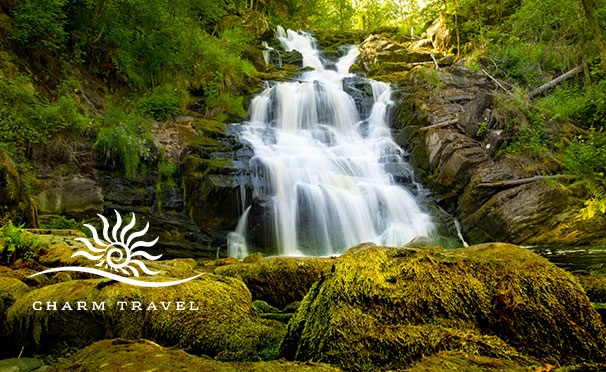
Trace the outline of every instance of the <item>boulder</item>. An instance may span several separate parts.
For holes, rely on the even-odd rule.
[[[215,274],[238,278],[245,283],[252,294],[252,298],[256,300],[262,300],[275,307],[282,309],[291,303],[302,300],[314,283],[330,270],[335,261],[334,258],[277,257],[276,257],[269,257],[250,264],[231,265],[219,267],[214,270]]]
[[[443,14],[442,14],[426,29],[425,33],[430,40],[433,47],[437,50],[446,51],[449,49],[451,42],[451,34],[446,24],[446,20]]]
[[[103,212],[104,203],[104,199],[101,187],[97,185],[97,181],[91,178],[79,175],[67,177],[58,177],[50,180],[34,198],[38,206],[38,211],[39,215],[64,215],[79,219],[89,218]]]
[[[534,253],[514,245],[494,243],[447,251],[367,246],[351,249],[336,261],[332,270],[313,286],[289,324],[287,335],[281,346],[281,354],[289,359],[325,362],[350,370],[373,370],[404,369],[426,357],[443,352],[463,353],[477,358],[482,357],[497,359],[525,367],[544,362],[556,364],[604,361],[606,341],[603,325],[598,314],[572,275],[560,269]]]
[[[227,355],[234,360],[254,360],[274,358],[284,333],[284,324],[274,321],[259,319],[257,310],[253,307],[250,292],[240,280],[210,274],[206,274],[198,278],[175,286],[152,288],[142,288],[105,279],[75,280],[49,285],[32,291],[20,297],[7,312],[2,336],[4,345],[9,345],[5,352],[18,352],[23,345],[28,352],[53,353],[58,346],[63,345],[80,348],[98,340],[119,337],[132,339],[145,338],[153,340],[163,345],[181,348],[195,354],[214,356]]]
[[[289,362],[281,360],[237,363],[238,362],[225,362],[194,356],[183,351],[166,348],[147,340],[112,339],[98,342],[88,346],[69,358],[50,366],[47,372],[59,372],[63,371],[80,372],[95,372],[101,369],[106,372],[172,371],[179,370],[229,372],[291,372],[338,372],[338,369],[325,364],[309,362]]]
[[[358,47],[360,51],[360,62],[366,72],[373,71],[385,63],[410,63],[429,62],[433,63],[433,58],[441,58],[444,56],[431,49],[417,48],[413,48],[408,44],[403,44],[387,38],[383,36],[373,34],[363,41]],[[432,58],[432,53],[435,56]]]

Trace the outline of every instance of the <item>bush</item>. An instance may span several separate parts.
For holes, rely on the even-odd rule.
[[[9,220],[8,224],[0,229],[0,235],[4,242],[4,249],[0,255],[0,263],[9,265],[21,258],[28,260],[36,259],[41,248],[41,244],[36,237],[30,235],[23,230],[23,225],[16,226]]]
[[[497,68],[496,76],[499,76],[512,79],[530,88],[537,87],[550,80],[552,77],[551,71],[558,70],[567,67],[562,63],[559,52],[542,44],[516,42],[502,46],[496,46],[492,47],[492,58]]]
[[[114,107],[109,107],[106,111],[104,121],[106,128],[102,129],[98,134],[95,147],[106,164],[110,163],[114,166],[120,167],[124,172],[125,176],[130,179],[134,178],[139,168],[141,159],[149,157],[149,149],[144,145],[150,136],[149,127],[146,127],[144,121],[134,113],[126,113]]]
[[[63,48],[68,35],[64,28],[66,24],[66,15],[63,9],[68,0],[47,0],[43,1],[33,0],[20,0],[16,6],[13,13],[14,20],[12,38],[21,49],[56,52]]]
[[[579,137],[574,140],[563,153],[563,159],[567,170],[572,174],[589,176],[592,177],[597,176],[602,178],[606,172],[606,134],[601,130],[596,130],[591,127],[587,134]]]
[[[157,89],[146,97],[140,100],[139,105],[143,112],[156,120],[163,121],[175,117],[180,111],[180,101],[176,93],[176,89],[172,89],[169,87],[165,87],[161,89]]]
[[[82,225],[73,219],[69,219],[64,216],[60,216],[47,223],[41,223],[40,226],[41,228],[52,229],[61,229],[78,230],[82,230]]]

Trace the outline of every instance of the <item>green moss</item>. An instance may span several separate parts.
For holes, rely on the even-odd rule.
[[[194,120],[193,124],[196,130],[202,135],[211,136],[209,137],[214,137],[218,135],[224,135],[226,132],[226,124],[222,122],[209,119],[199,118]]]
[[[428,251],[421,249],[373,247],[362,247],[351,250],[337,260],[332,271],[312,287],[291,321],[281,351],[285,357],[298,360],[311,359],[326,362],[352,370],[403,369],[426,356],[446,351],[460,352],[512,362],[524,366],[536,364],[534,357],[551,364],[603,360],[606,341],[599,316],[573,277],[530,251],[511,245],[496,243],[449,251]]]
[[[186,370],[226,372],[336,372],[340,370],[325,364],[309,362],[303,363],[298,363],[282,361],[236,362],[226,362],[193,356],[181,350],[168,349],[146,340],[111,339],[98,342],[89,346],[70,357],[50,367],[47,372],[71,371],[78,372],[98,371],[100,365],[107,372],[135,372],[153,370],[167,371]],[[228,352],[223,355],[229,360]]]
[[[26,349],[32,351],[48,351],[63,343],[76,347],[82,347],[93,341],[111,337],[138,338],[148,338],[163,345],[178,347],[193,353],[214,356],[224,352],[237,352],[242,360],[258,360],[261,355],[273,355],[266,350],[275,350],[281,341],[285,326],[278,322],[258,318],[249,293],[244,284],[236,279],[206,274],[198,279],[175,286],[149,289],[109,281],[105,279],[77,280],[50,285],[33,291],[21,297],[8,311],[6,318],[7,337],[15,341],[13,345],[26,345]],[[35,311],[32,307],[33,301],[57,301],[59,308],[67,301],[73,305],[78,301],[85,301],[89,306],[87,310],[73,311]],[[132,310],[132,301],[139,301],[143,309],[148,308],[152,302],[159,308],[162,301],[173,304],[170,310]],[[187,309],[192,305],[198,310],[176,310],[176,301],[184,301]],[[92,301],[106,303],[105,311],[92,310]],[[119,308],[118,301],[129,301],[124,311]]]
[[[598,303],[606,303],[606,276],[596,276],[592,275],[576,274],[575,277],[581,285],[585,291],[590,301]]]
[[[276,257],[265,259],[252,264],[230,265],[215,269],[216,274],[242,279],[252,293],[253,299],[266,301],[270,305],[280,309],[295,301],[300,301],[307,293],[309,289],[321,276],[329,271],[335,260],[328,258],[313,258]]]
[[[443,352],[423,358],[406,371],[413,372],[441,372],[454,371],[477,372],[528,372],[529,368],[510,361],[506,361],[498,359],[461,352]]]

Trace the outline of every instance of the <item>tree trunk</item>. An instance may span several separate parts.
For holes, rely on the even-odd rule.
[[[588,25],[593,37],[597,44],[599,50],[602,68],[606,69],[606,44],[604,40],[604,36],[597,16],[597,6],[595,0],[581,0],[581,2]]]

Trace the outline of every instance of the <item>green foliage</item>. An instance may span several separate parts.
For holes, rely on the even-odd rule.
[[[6,225],[0,229],[0,236],[4,242],[4,249],[0,257],[0,263],[6,264],[10,265],[18,259],[22,258],[28,260],[36,259],[41,248],[41,244],[36,237],[32,236],[23,229],[23,225],[16,226],[9,220],[7,225]]]
[[[522,43],[518,42],[501,46],[493,47],[493,54],[491,58],[494,62],[497,68],[497,76],[513,79],[517,82],[529,87],[536,87],[552,79],[552,77],[548,72],[561,69],[565,67],[558,51],[541,44],[527,43]]]
[[[516,89],[512,94],[495,94],[494,99],[493,116],[505,125],[508,132],[514,134],[513,139],[501,151],[510,154],[525,154],[537,157],[542,157],[551,150],[550,147],[551,143],[544,126],[544,122],[539,112],[532,108],[524,90],[520,89]]]
[[[121,168],[127,178],[134,178],[140,168],[141,159],[146,159],[149,155],[149,150],[145,144],[150,137],[148,124],[135,113],[127,113],[115,107],[111,107],[106,110],[104,121],[106,127],[99,132],[95,145],[101,157],[105,162]]]
[[[47,142],[50,137],[62,131],[68,131],[75,135],[79,134],[88,127],[91,120],[87,118],[73,96],[65,95],[54,101],[49,101],[40,98],[30,78],[23,74],[18,73],[13,76],[6,76],[0,80],[0,141],[13,153],[17,153],[23,150],[27,144]]]
[[[31,0],[20,0],[15,7],[13,13],[13,18],[14,16],[12,38],[19,47],[27,51],[35,50],[56,52],[63,48],[68,35],[65,29],[66,21],[66,16],[63,8],[69,0],[47,0],[43,1]]]
[[[585,201],[585,207],[580,210],[581,215],[583,219],[587,220],[593,218],[598,212],[602,214],[606,214],[606,196],[604,193],[602,188],[599,188],[593,195],[592,197]]]
[[[173,118],[180,112],[181,107],[181,103],[177,94],[176,89],[173,89],[169,86],[163,86],[162,89],[156,89],[148,95],[140,100],[139,105],[142,109],[143,113],[157,120],[161,121]]]
[[[83,228],[81,224],[72,218],[69,219],[62,215],[46,223],[41,223],[40,226],[41,228],[50,229],[61,229],[78,230],[82,230]]]
[[[594,128],[601,131],[606,128],[606,81],[600,76],[596,76],[600,80],[584,89],[584,93],[581,97],[577,97],[577,109],[575,112],[574,118],[576,123],[584,128]]]
[[[536,106],[551,120],[562,122],[567,122],[572,121],[579,117],[581,113],[586,108],[586,98],[583,91],[574,85],[569,85],[563,84],[555,88],[554,92],[538,99],[536,102]]]
[[[566,168],[571,174],[591,176],[592,177],[596,176],[603,178],[606,171],[606,136],[602,130],[596,130],[591,128],[586,135],[580,136],[573,141],[566,149],[563,154],[563,158]]]

